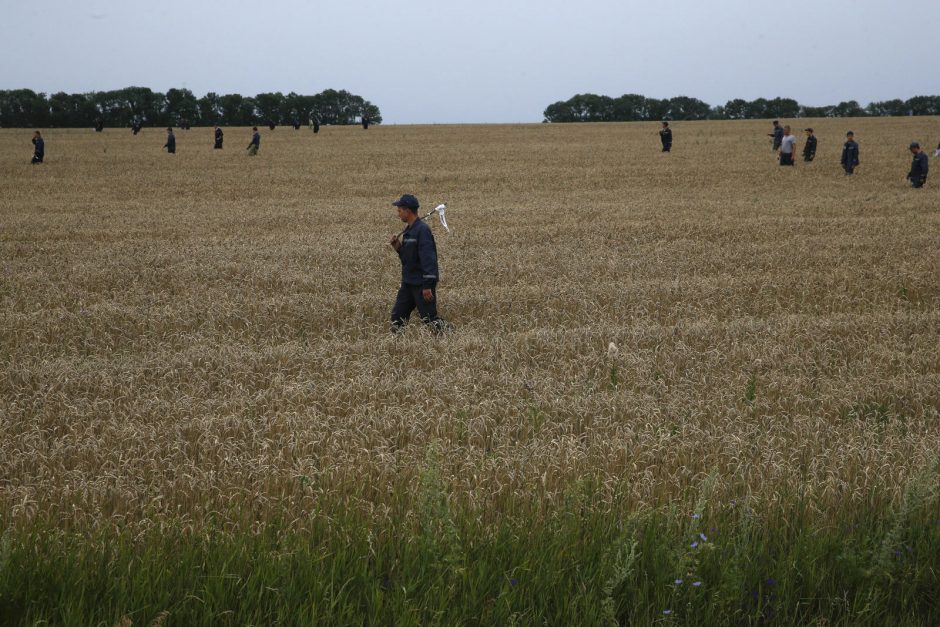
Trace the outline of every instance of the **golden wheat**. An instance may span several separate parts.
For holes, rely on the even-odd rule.
[[[936,118],[812,121],[821,142],[816,163],[783,169],[772,160],[765,122],[675,123],[674,153],[660,154],[656,124],[324,128],[319,135],[283,128],[264,133],[259,156],[247,159],[248,129],[226,129],[226,149],[213,152],[211,129],[178,131],[178,155],[162,154],[163,132],[47,130],[47,164],[30,168],[29,131],[0,131],[0,217],[2,221],[0,299],[0,517],[17,526],[40,517],[64,526],[151,526],[166,520],[260,524],[276,516],[299,524],[327,496],[378,515],[407,502],[426,468],[434,465],[450,495],[493,517],[520,498],[550,508],[584,480],[600,485],[599,508],[631,508],[694,497],[705,476],[715,476],[714,499],[750,498],[768,503],[801,492],[821,517],[845,505],[901,498],[905,483],[935,461],[940,445],[940,217],[936,184],[910,191],[904,182],[911,138],[928,143]],[[389,202],[407,191],[429,206],[447,201],[453,234],[436,231],[441,262],[440,309],[458,331],[440,340],[415,327],[398,339],[386,332],[400,266],[386,239],[400,228]],[[837,160],[847,128],[860,140],[862,165],[855,177],[843,177]]]

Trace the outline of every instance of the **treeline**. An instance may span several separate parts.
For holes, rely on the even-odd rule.
[[[940,115],[940,96],[916,96],[905,101],[899,99],[871,103],[865,107],[853,100],[829,106],[816,107],[800,105],[796,100],[785,98],[746,100],[734,99],[721,106],[712,106],[698,99],[684,96],[665,99],[648,98],[638,94],[627,94],[616,98],[592,94],[578,94],[568,100],[551,104],[544,111],[544,122],[656,121],[661,120],[722,120],[775,118],[897,116]]]
[[[306,123],[315,115],[322,124],[355,124],[364,113],[375,123],[381,123],[381,114],[377,106],[347,91],[329,89],[312,96],[289,93],[262,93],[250,98],[235,93],[222,95],[211,92],[198,99],[189,89],[169,89],[165,94],[143,87],[129,87],[120,90],[70,94],[59,92],[48,96],[28,89],[0,91],[0,127],[91,127],[99,117],[106,126],[119,127],[129,126],[132,120],[139,120],[143,125],[174,126],[184,120],[192,125],[242,126],[272,122],[276,124]]]

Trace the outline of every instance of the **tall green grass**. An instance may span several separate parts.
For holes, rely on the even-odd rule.
[[[931,625],[940,622],[940,512],[935,472],[912,484],[904,500],[882,513],[854,506],[824,517],[795,494],[763,507],[746,499],[727,503],[711,503],[705,490],[691,506],[670,505],[626,515],[594,507],[590,483],[581,484],[559,510],[543,516],[521,504],[513,512],[486,522],[473,508],[453,505],[430,472],[409,507],[378,520],[336,506],[313,513],[301,529],[272,523],[261,529],[234,531],[180,524],[140,533],[111,529],[83,534],[37,523],[29,528],[5,528],[0,546],[0,615],[4,624],[208,625],[285,624],[507,625],[516,624],[589,625],[611,624],[742,625],[850,624],[855,625]]]

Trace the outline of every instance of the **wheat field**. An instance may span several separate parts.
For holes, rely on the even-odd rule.
[[[781,169],[770,150],[768,121],[675,122],[673,153],[659,153],[658,124],[325,127],[320,131],[263,128],[260,155],[246,157],[250,129],[225,129],[225,149],[212,151],[212,129],[176,130],[178,155],[162,153],[165,131],[46,129],[46,164],[29,166],[31,130],[0,130],[0,521],[8,533],[37,527],[78,534],[111,529],[134,535],[171,523],[196,533],[208,528],[257,532],[272,524],[303,533],[315,515],[354,511],[366,527],[395,515],[419,517],[430,476],[446,505],[487,527],[519,511],[532,526],[550,518],[590,485],[585,507],[611,519],[667,507],[685,515],[747,502],[757,516],[799,496],[809,524],[824,527],[896,509],[915,486],[935,497],[940,487],[940,201],[935,180],[914,191],[905,182],[912,138],[930,147],[940,129],[936,118],[799,121],[815,128],[820,144],[815,162]],[[387,239],[402,227],[390,202],[403,193],[417,194],[424,210],[446,201],[451,234],[433,224],[440,260],[439,311],[457,330],[438,338],[413,323],[401,338],[388,334],[388,319],[401,269]],[[861,146],[861,165],[853,177],[843,177],[838,156],[849,128]]]

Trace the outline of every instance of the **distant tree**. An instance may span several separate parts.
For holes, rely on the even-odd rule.
[[[166,92],[165,99],[165,105],[162,119],[160,123],[170,125],[178,125],[181,119],[185,119],[190,121],[190,123],[198,123],[199,117],[199,112],[198,101],[192,92],[187,89],[181,89],[171,88]]]
[[[708,118],[711,111],[709,105],[699,99],[683,96],[680,96],[669,99],[668,110],[665,117],[675,120],[703,120]]]
[[[801,112],[799,103],[795,100],[787,98],[782,98],[778,97],[767,101],[762,117],[785,118],[798,118]]]
[[[57,92],[49,97],[50,119],[50,126],[57,127],[90,127],[98,113],[91,94],[68,94],[64,92]]]
[[[857,101],[852,100],[841,102],[833,107],[832,108],[832,117],[862,117],[866,115],[865,110],[861,107]]]
[[[212,126],[220,124],[224,121],[224,110],[221,103],[221,98],[216,92],[209,92],[197,101],[198,109],[199,110],[198,123],[203,125]]]
[[[873,116],[902,116],[909,115],[909,111],[904,101],[896,99],[886,101],[870,103],[866,108],[868,115]]]
[[[750,110],[748,102],[742,99],[735,99],[727,102],[723,109],[724,118],[733,120],[738,119],[747,119]]]
[[[649,115],[647,98],[641,95],[635,94],[626,94],[612,100],[611,111],[612,119],[619,121],[634,121],[649,120]]]
[[[28,89],[17,89],[19,90],[0,91],[0,127],[37,127],[48,126],[50,121],[50,108],[44,93],[37,93]]]
[[[832,117],[832,106],[827,106],[815,107],[813,106],[801,106],[800,117]]]
[[[940,115],[940,96],[916,96],[907,100],[905,104],[909,112],[909,115],[919,116],[928,115]]]
[[[276,124],[282,124],[286,122],[282,117],[282,110],[285,99],[280,91],[275,93],[260,93],[255,96],[255,103],[256,117],[260,120],[266,123],[270,120]]]
[[[253,98],[246,98],[239,94],[228,94],[219,97],[219,105],[222,111],[222,118],[225,125],[232,126],[247,126],[256,121],[255,114],[255,104]]]

